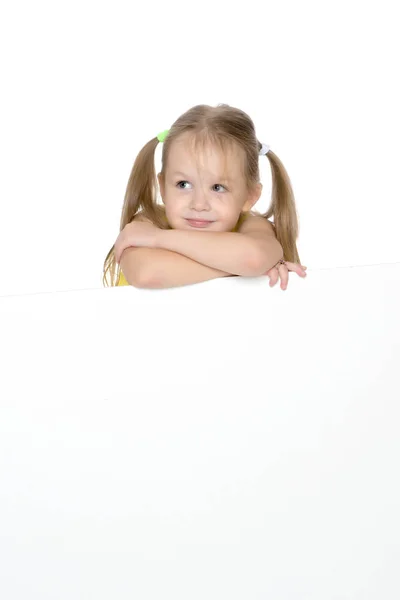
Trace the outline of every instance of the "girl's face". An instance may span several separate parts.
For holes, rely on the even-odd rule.
[[[227,153],[210,144],[195,153],[191,134],[183,134],[171,144],[165,172],[158,175],[161,195],[169,224],[174,229],[206,231],[230,231],[235,227],[242,211],[250,210],[260,196],[262,188],[261,184],[257,184],[251,193],[247,188],[243,172],[244,158],[244,150],[235,144]]]

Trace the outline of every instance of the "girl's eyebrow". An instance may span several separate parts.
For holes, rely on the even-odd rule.
[[[183,174],[185,173],[179,172],[173,172],[172,175],[175,176],[187,177],[187,175]]]
[[[191,177],[181,172],[173,172],[172,175],[173,176],[175,177],[178,176],[188,179],[192,178]],[[215,178],[215,181],[222,182],[230,183],[231,182],[229,178],[223,177],[219,177],[221,178]]]

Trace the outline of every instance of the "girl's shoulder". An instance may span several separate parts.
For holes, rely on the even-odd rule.
[[[170,227],[166,215],[164,206],[159,205],[155,205],[152,210],[151,214],[144,210],[139,211],[133,218],[132,220],[142,221],[151,223],[157,227],[164,229],[169,229]]]
[[[275,229],[274,224],[261,214],[255,211],[249,211],[245,213],[241,213],[240,217],[234,231],[239,232],[250,229],[254,227],[258,228],[261,227],[274,233],[275,233]]]

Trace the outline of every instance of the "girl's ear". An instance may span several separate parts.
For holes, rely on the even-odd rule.
[[[256,203],[259,199],[261,195],[263,187],[262,183],[257,183],[249,193],[246,202],[245,202],[242,210],[246,212],[247,211],[251,210],[251,209]]]
[[[164,177],[163,173],[158,173],[157,176],[160,192],[161,197],[163,204],[164,202],[165,184]]]

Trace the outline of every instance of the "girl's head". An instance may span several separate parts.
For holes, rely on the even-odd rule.
[[[165,209],[166,217],[170,226],[177,229],[194,229],[191,220],[203,220],[209,223],[203,230],[214,231],[230,231],[235,227],[242,212],[248,212],[260,197],[262,187],[259,181],[258,153],[260,147],[255,134],[253,123],[245,113],[231,107],[221,106],[216,108],[198,105],[180,117],[173,125],[164,142],[162,154],[162,168],[158,178],[161,196]]]
[[[160,174],[156,177],[154,155],[159,142],[157,136],[149,141],[137,155],[128,183],[120,223],[120,232],[140,212],[157,226],[163,228],[214,231],[230,231],[235,228],[241,216],[250,211],[261,195],[262,188],[259,172],[259,152],[261,145],[256,136],[254,124],[248,115],[239,109],[224,105],[216,106],[198,105],[189,110],[177,119],[170,129],[163,143]],[[283,165],[275,154],[270,151],[266,154],[272,169],[272,195],[270,207],[263,216],[268,219],[273,216],[277,238],[283,247],[285,260],[300,262],[296,246],[298,227],[294,198],[289,178]],[[116,284],[114,250],[113,246],[105,259],[103,280],[106,284],[106,273],[111,270],[111,286]],[[159,188],[164,208],[157,203],[157,182]],[[196,226],[195,220],[207,221],[206,225],[200,228]]]

